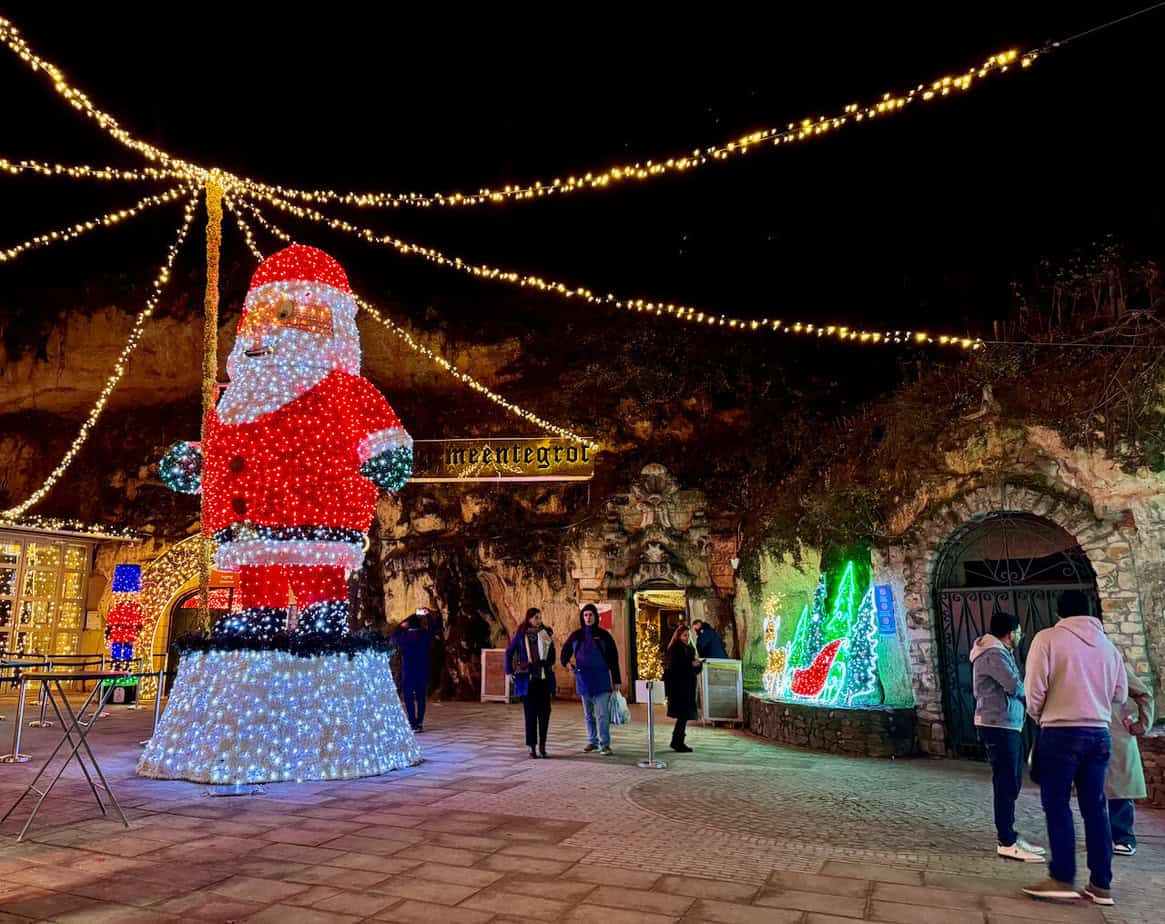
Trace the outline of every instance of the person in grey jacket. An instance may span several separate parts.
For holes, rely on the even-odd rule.
[[[976,641],[970,653],[973,673],[973,688],[976,704],[974,721],[979,739],[986,751],[991,766],[994,798],[994,817],[998,841],[996,851],[999,856],[1023,862],[1043,862],[1045,850],[1019,837],[1015,829],[1015,804],[1022,786],[1024,761],[1022,734],[1025,717],[1024,689],[1013,651],[1021,640],[1022,632],[1018,617],[998,610],[991,615],[990,632]]]

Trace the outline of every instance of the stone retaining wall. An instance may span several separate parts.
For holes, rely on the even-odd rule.
[[[1148,793],[1148,804],[1160,808],[1165,808],[1165,727],[1157,726],[1150,735],[1138,739],[1144,770]]]
[[[786,744],[832,753],[878,757],[891,757],[911,755],[918,752],[915,715],[914,710],[883,707],[860,709],[837,709],[768,700],[752,694],[745,694],[745,727],[754,734]]]

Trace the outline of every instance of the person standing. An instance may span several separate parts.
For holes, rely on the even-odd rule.
[[[525,739],[532,758],[548,758],[546,745],[552,698],[556,690],[556,680],[554,672],[555,650],[550,627],[543,625],[541,611],[531,606],[507,648],[505,658],[505,673],[513,675],[513,693],[523,701],[525,716]]]
[[[410,724],[414,732],[423,732],[429,669],[429,657],[430,645],[435,632],[435,623],[428,608],[420,607],[402,622],[392,635],[391,640],[401,653],[402,694]]]
[[[1144,734],[1153,726],[1155,708],[1154,698],[1149,687],[1125,664],[1125,669],[1129,692],[1128,701],[1122,706],[1114,706],[1109,728],[1112,741],[1112,755],[1109,765],[1105,785],[1114,854],[1130,857],[1136,853],[1136,837],[1134,831],[1134,800],[1147,798],[1147,790],[1137,737]]]
[[[1109,726],[1114,705],[1124,704],[1128,691],[1123,659],[1105,635],[1099,616],[1093,617],[1088,597],[1079,590],[1061,591],[1057,601],[1059,623],[1036,634],[1027,654],[1025,684],[1028,714],[1041,723],[1038,747],[1041,799],[1046,819],[1050,851],[1049,876],[1023,892],[1035,898],[1079,898],[1074,882],[1076,873],[1075,832],[1069,797],[1074,784],[1084,825],[1090,879],[1083,894],[1098,905],[1114,905],[1111,893],[1112,840],[1104,788],[1112,744]]]
[[[1012,614],[996,610],[992,613],[989,632],[974,643],[970,653],[975,701],[974,724],[991,766],[994,798],[994,817],[998,842],[996,851],[999,856],[1024,862],[1042,862],[1047,851],[1020,838],[1015,829],[1015,803],[1021,789],[1025,761],[1022,734],[1025,718],[1024,689],[1013,652],[1023,636],[1019,619]]]
[[[571,634],[562,648],[561,662],[564,667],[571,666],[572,658],[576,690],[582,699],[589,744],[582,749],[588,753],[597,750],[606,757],[613,754],[610,744],[610,694],[622,686],[616,643],[610,633],[598,624],[598,609],[593,603],[586,603],[580,611],[580,627]]]
[[[726,659],[728,656],[722,640],[716,629],[703,620],[695,620],[691,623],[694,634],[694,642],[698,657],[702,659],[712,658],[717,659]]]
[[[677,752],[689,753],[693,750],[685,742],[686,723],[695,715],[696,705],[697,675],[701,670],[703,661],[692,657],[689,627],[681,625],[674,632],[667,651],[667,666],[664,673],[665,692],[667,699],[667,715],[675,719],[670,747]]]

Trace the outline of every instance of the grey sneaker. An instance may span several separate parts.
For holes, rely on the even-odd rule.
[[[1048,899],[1075,899],[1080,897],[1080,893],[1076,890],[1072,884],[1059,881],[1047,876],[1034,886],[1023,887],[1022,891],[1026,894],[1035,898]]]
[[[608,746],[600,748],[600,754],[603,756],[610,756],[614,753],[612,749]]]
[[[1113,849],[1114,854],[1124,856],[1133,856],[1136,852],[1136,846],[1128,844],[1114,844]]]
[[[1090,880],[1083,894],[1095,904],[1103,906],[1113,906],[1115,903],[1110,890],[1100,888],[1094,885]]]
[[[1044,862],[1044,857],[1021,846],[1018,840],[1015,844],[1008,846],[999,845],[996,849],[999,856],[1010,859],[1030,863],[1037,863]]]

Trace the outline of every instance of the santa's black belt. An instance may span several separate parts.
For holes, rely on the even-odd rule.
[[[216,531],[213,535],[214,542],[221,543],[256,541],[297,542],[305,541],[320,542],[337,542],[356,545],[363,545],[365,532],[357,530],[324,526],[274,526],[236,523]]]

